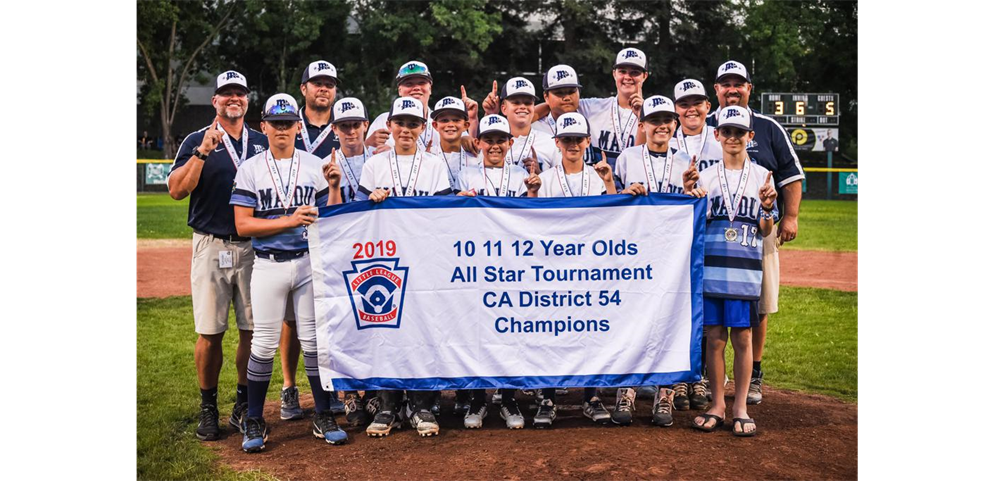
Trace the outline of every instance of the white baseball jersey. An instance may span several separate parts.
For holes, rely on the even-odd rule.
[[[416,141],[419,150],[423,150],[431,143],[431,153],[438,153],[441,148],[441,140],[437,131],[432,128],[431,119],[432,108],[427,108],[427,120],[425,125],[425,129]],[[384,112],[377,116],[371,123],[367,132],[366,138],[369,139],[377,129],[384,129],[390,132],[390,128],[388,126],[387,119],[389,112]],[[394,146],[394,140],[391,133],[386,142],[385,145],[392,147]]]
[[[721,145],[714,135],[715,130],[712,126],[705,125],[700,134],[692,136],[685,136],[682,128],[678,128],[677,131],[670,141],[670,146],[688,155],[688,158],[695,157],[697,164],[697,168],[700,172],[721,161],[723,157],[723,153]]]
[[[649,151],[646,145],[627,148],[619,156],[616,163],[616,174],[621,180],[623,187],[628,187],[637,182],[643,184],[650,192],[665,193],[683,193],[683,173],[688,169],[690,158],[676,149],[668,148],[669,152],[664,153]],[[649,158],[649,166],[647,166],[644,151]],[[654,181],[650,182],[651,177]]]
[[[607,98],[597,98],[581,99],[581,104],[586,109],[582,112],[587,119],[590,127],[592,146],[596,149],[604,152],[609,163],[614,166],[614,161],[622,150],[635,145],[638,130],[639,114],[630,109],[624,109],[619,106],[617,96]]]
[[[505,172],[504,168],[486,167],[480,165],[460,170],[458,183],[460,192],[474,190],[478,196],[497,196],[501,193]],[[530,175],[524,168],[515,165],[505,164],[508,171],[508,182],[505,197],[526,197],[528,191],[525,181]]]
[[[453,191],[458,191],[458,177],[460,172],[464,169],[470,167],[478,166],[482,163],[479,155],[474,155],[470,152],[467,152],[461,148],[458,152],[447,153],[440,150],[437,155],[442,158],[447,169],[447,177],[450,181],[450,185]]]
[[[397,167],[396,177],[391,166],[390,157],[395,151],[391,150],[370,157],[364,164],[357,200],[366,200],[373,191],[380,188],[392,191],[390,196],[404,196],[406,192],[413,191],[414,196],[448,195],[452,193],[452,189],[448,177],[446,165],[441,158],[433,154],[420,151],[414,155],[396,155]],[[416,155],[421,157],[421,163],[416,172],[414,164]]]
[[[374,149],[370,147],[364,147],[363,152],[359,155],[346,158],[341,150],[337,151],[338,156],[337,161],[342,174],[340,184],[342,199],[343,204],[358,200],[357,196],[359,192],[359,188],[361,177],[366,160],[374,155]],[[328,158],[322,160],[327,164]]]
[[[532,124],[533,128],[546,133],[551,136],[555,136],[555,120],[553,117],[552,112],[545,117],[537,121]],[[590,121],[590,113],[592,112],[592,108],[598,108],[599,106],[596,101],[601,99],[580,99],[579,102],[577,112],[582,115]],[[592,128],[592,136],[593,134],[593,126]]]
[[[534,149],[542,171],[547,170],[557,163],[561,163],[559,151],[551,134],[536,128],[534,123],[529,135],[523,135],[514,138],[514,142],[505,160],[509,160],[515,165],[522,165],[522,160],[531,155],[531,149]],[[533,137],[531,144],[529,141],[529,136]]]
[[[273,219],[292,214],[300,206],[322,206],[327,204],[328,194],[328,184],[323,175],[323,162],[318,157],[296,148],[293,159],[267,160],[269,150],[251,157],[242,163],[236,175],[230,203],[234,205],[253,208],[255,217]],[[308,250],[308,244],[305,227],[297,227],[269,236],[251,238],[254,249],[266,252],[280,252]]]
[[[606,194],[607,191],[603,181],[592,166],[585,164],[582,172],[571,174],[566,174],[559,165],[540,174],[541,186],[538,192],[538,197],[568,197]],[[584,189],[585,175],[587,176],[587,189]]]

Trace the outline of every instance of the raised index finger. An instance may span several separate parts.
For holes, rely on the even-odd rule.
[[[772,172],[768,172],[765,182],[765,185],[771,184],[770,183],[772,175]]]
[[[496,80],[493,81],[492,93],[495,93],[495,96],[498,89],[498,84]]]
[[[462,98],[467,98],[466,90],[464,85],[461,85],[461,92]]]

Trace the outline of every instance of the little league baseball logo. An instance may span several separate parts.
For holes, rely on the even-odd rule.
[[[399,328],[400,324],[408,267],[398,267],[399,258],[379,258],[352,262],[353,270],[343,272],[358,329],[375,328]]]

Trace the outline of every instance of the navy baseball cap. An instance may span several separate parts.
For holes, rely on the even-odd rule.
[[[233,70],[229,70],[218,75],[216,83],[216,88],[214,92],[216,94],[224,87],[231,85],[234,85],[243,88],[247,94],[251,91],[247,88],[247,82],[244,76],[238,72]]]
[[[327,77],[332,79],[337,87],[339,84],[339,80],[337,77],[337,69],[330,63],[323,60],[319,60],[309,64],[309,65],[304,71],[301,82],[302,85],[315,78],[320,77]]]

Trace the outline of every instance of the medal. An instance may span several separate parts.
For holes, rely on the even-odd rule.
[[[423,159],[423,152],[419,150],[414,154],[407,187],[401,185],[397,156],[395,150],[391,150],[388,157],[392,175],[393,189],[395,196],[413,196],[415,192],[415,187],[420,169],[420,165]]]
[[[738,234],[736,229],[732,227],[725,228],[725,237],[726,241],[730,242],[734,242],[738,239]]]
[[[720,162],[717,166],[724,206],[726,207],[730,226],[734,222],[737,212],[738,207],[742,200],[745,193],[749,177],[751,162],[748,157],[744,162],[742,173],[735,197],[731,196],[726,176],[724,163]],[[736,230],[732,227],[728,227],[725,232],[725,237],[727,241],[731,242],[736,240],[737,236]]]
[[[307,126],[302,108],[300,113],[301,131],[302,140],[306,150],[308,153],[312,153],[328,136],[331,132],[331,122],[321,131],[313,143],[310,142]]]
[[[629,109],[630,113],[623,129],[619,130],[620,121],[618,101],[616,97],[616,101],[612,102],[611,109],[612,125],[615,134],[620,146],[619,151],[621,151],[628,147],[630,138],[627,134],[635,123],[636,117],[635,112]]]
[[[232,161],[235,166],[236,170],[240,167],[240,164],[246,160],[248,144],[248,134],[247,129],[243,123],[243,128],[241,137],[242,143],[242,149],[241,156],[236,156],[235,150],[228,133],[221,126],[219,122],[216,127],[219,130],[223,132],[222,140],[226,150],[227,150]]]
[[[265,157],[266,163],[270,171],[271,179],[275,188],[279,202],[282,204],[285,210],[285,215],[289,214],[290,205],[299,180],[299,168],[301,163],[298,151],[295,149],[291,162],[290,172],[286,183],[284,183],[278,166],[270,151],[268,150]]]

